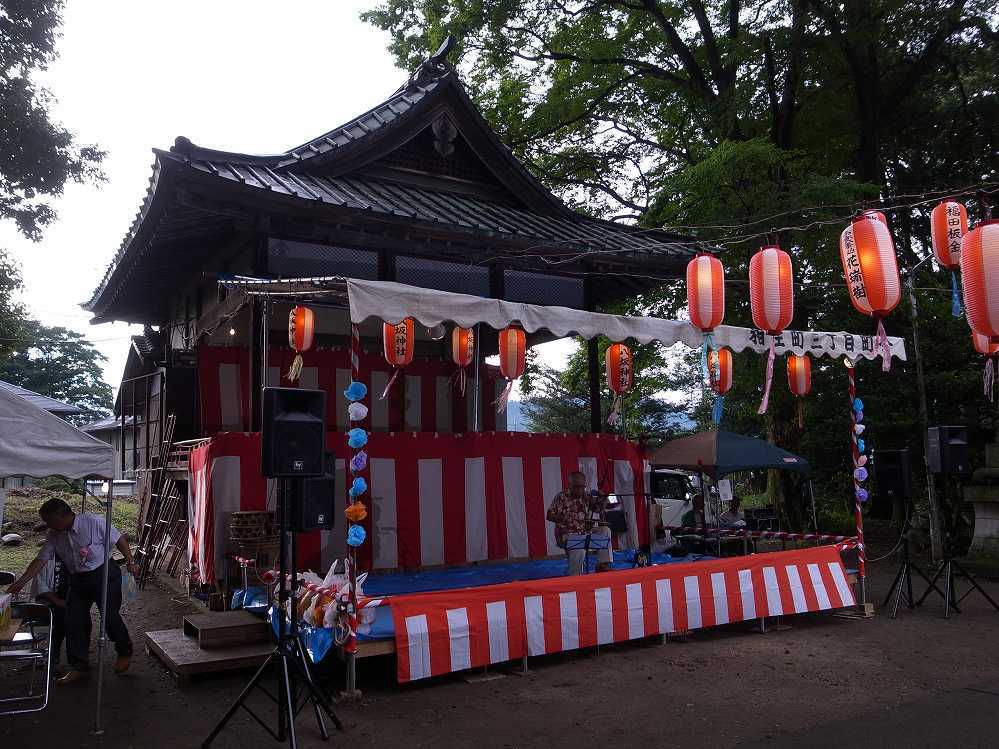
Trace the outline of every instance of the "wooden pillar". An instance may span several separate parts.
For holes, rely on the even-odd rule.
[[[260,431],[262,419],[262,388],[264,384],[262,377],[262,370],[264,365],[263,336],[264,319],[261,301],[255,300],[250,306],[249,356],[250,370],[249,375],[250,391],[249,406],[250,412],[248,420],[250,431]],[[268,240],[264,238],[254,243],[252,268],[253,274],[259,277],[266,277],[268,270]]]
[[[598,342],[596,338],[586,340],[587,354],[587,373],[589,392],[590,429],[591,433],[600,433],[602,429],[601,402],[601,387]],[[592,277],[587,276],[584,282],[584,306],[587,311],[594,311],[595,306],[592,289]]]

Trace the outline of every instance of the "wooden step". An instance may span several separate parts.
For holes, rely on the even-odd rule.
[[[178,684],[184,685],[195,675],[258,667],[273,650],[273,644],[264,642],[205,650],[199,648],[196,639],[184,634],[184,629],[166,630],[152,631],[145,633],[145,650],[147,654],[154,655],[165,665]]]
[[[198,647],[207,650],[239,645],[269,642],[270,638],[268,626],[266,621],[245,611],[231,611],[186,615],[183,620],[183,633],[193,639]]]

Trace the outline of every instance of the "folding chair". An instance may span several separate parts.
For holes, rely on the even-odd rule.
[[[25,603],[12,605],[12,617],[21,620],[22,627],[27,626],[28,632],[18,631],[11,640],[0,640],[0,666],[8,663],[30,664],[32,670],[27,695],[0,699],[0,715],[10,715],[41,711],[47,706],[51,679],[52,647],[51,633],[52,627],[52,612],[46,605]],[[39,694],[35,694],[35,683],[38,666],[45,665],[45,678],[43,691]],[[39,635],[38,629],[45,627],[45,635]]]

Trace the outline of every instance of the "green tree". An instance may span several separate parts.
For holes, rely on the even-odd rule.
[[[680,354],[665,351],[658,344],[630,346],[634,359],[633,388],[623,397],[622,420],[618,426],[607,430],[622,432],[633,438],[642,437],[658,442],[689,428],[685,403],[672,401],[664,397],[662,383],[669,382],[675,387],[684,386],[689,389],[696,387],[691,369]],[[524,378],[521,382],[523,410],[533,432],[588,432],[590,428],[590,403],[586,347],[580,344],[570,355],[563,369],[545,366],[530,352]],[[614,402],[614,396],[602,379],[601,384],[601,423],[606,424]],[[603,362],[609,342],[600,338],[601,376],[605,369]]]
[[[22,340],[12,354],[0,359],[0,379],[73,404],[89,411],[77,420],[84,422],[109,413],[112,402],[112,387],[103,381],[101,364],[107,359],[84,336],[61,327],[47,327],[36,321],[22,321],[20,332]]]
[[[25,315],[23,306],[19,301],[17,295],[22,283],[19,266],[0,248],[0,361],[4,360],[15,348],[18,340],[21,336],[23,322]]]
[[[67,181],[83,182],[102,178],[98,167],[105,154],[93,145],[80,145],[75,142],[72,133],[51,118],[52,95],[38,84],[36,78],[57,56],[56,49],[64,4],[63,0],[1,0],[0,5],[0,120],[3,124],[0,140],[0,218],[13,220],[22,234],[34,240],[40,239],[43,228],[56,217],[50,199],[60,196]]]
[[[474,97],[505,142],[572,206],[604,216],[689,232],[720,244],[729,280],[726,323],[750,325],[746,278],[749,257],[761,243],[777,241],[792,254],[798,284],[794,328],[873,332],[873,323],[857,314],[847,301],[838,256],[838,235],[850,213],[869,200],[888,211],[904,273],[929,252],[928,213],[937,199],[907,197],[992,180],[999,169],[999,102],[992,83],[999,72],[997,18],[990,0],[845,0],[579,0],[386,0],[364,17],[392,35],[391,50],[410,69],[450,33],[458,37],[457,66]],[[833,505],[842,508],[851,499],[845,368],[827,359],[814,362],[814,394],[805,400],[804,431],[798,427],[797,407],[782,384],[784,362],[778,361],[770,411],[765,418],[756,415],[764,364],[762,357],[742,353],[736,359],[736,384],[726,401],[728,423],[739,431],[768,437],[810,459]],[[993,409],[981,398],[977,363],[969,345],[966,323],[949,315],[949,280],[926,267],[914,281],[921,307],[930,422],[959,419],[991,433]],[[866,362],[858,368],[858,387],[867,405],[871,447],[913,447],[916,467],[923,448],[913,366],[896,364],[889,376]],[[800,526],[806,510],[793,476],[774,473],[769,490],[787,522]],[[643,299],[638,309],[667,318],[681,313],[686,297],[680,280]],[[901,304],[887,321],[890,334],[912,339],[908,304]],[[711,399],[694,392],[688,403],[698,419],[706,419]],[[987,194],[971,201],[972,214],[983,215]]]

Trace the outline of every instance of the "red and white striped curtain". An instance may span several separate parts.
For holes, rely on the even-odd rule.
[[[461,435],[405,433],[372,433],[367,448],[369,459],[370,513],[364,524],[371,543],[358,548],[361,569],[403,569],[513,558],[540,558],[559,553],[552,524],[544,518],[551,500],[566,484],[567,473],[580,469],[588,478],[588,487],[619,494],[628,524],[629,547],[648,542],[648,520],[644,497],[647,467],[637,446],[617,436],[581,434],[480,433]],[[234,511],[274,510],[274,483],[261,477],[259,434],[224,432],[193,452],[191,460],[190,551],[203,580],[215,580],[222,572],[221,561],[227,549],[229,514]],[[345,555],[344,529],[303,534],[299,542],[299,567],[321,569]],[[344,480],[345,439],[341,433],[328,433],[327,449],[337,454],[335,501],[347,501]]]
[[[344,431],[351,426],[360,426],[369,431],[411,431],[461,433],[471,430],[474,423],[474,367],[467,370],[468,384],[463,395],[451,379],[457,367],[451,361],[416,359],[407,366],[385,400],[372,399],[369,417],[359,425],[348,425],[347,402],[342,395],[351,380],[349,353],[346,349],[314,349],[310,351],[299,380],[293,383],[283,378],[281,373],[289,371],[294,352],[289,349],[271,349],[266,385],[326,390],[327,394],[327,423],[329,428]],[[202,430],[206,436],[227,431],[244,431],[249,429],[250,362],[248,349],[240,347],[200,346],[198,353],[198,369]],[[496,367],[481,365],[478,425],[481,431],[506,431],[506,417],[491,405],[505,384]],[[361,356],[360,378],[372,393],[382,393],[392,374],[392,369],[381,355]]]

